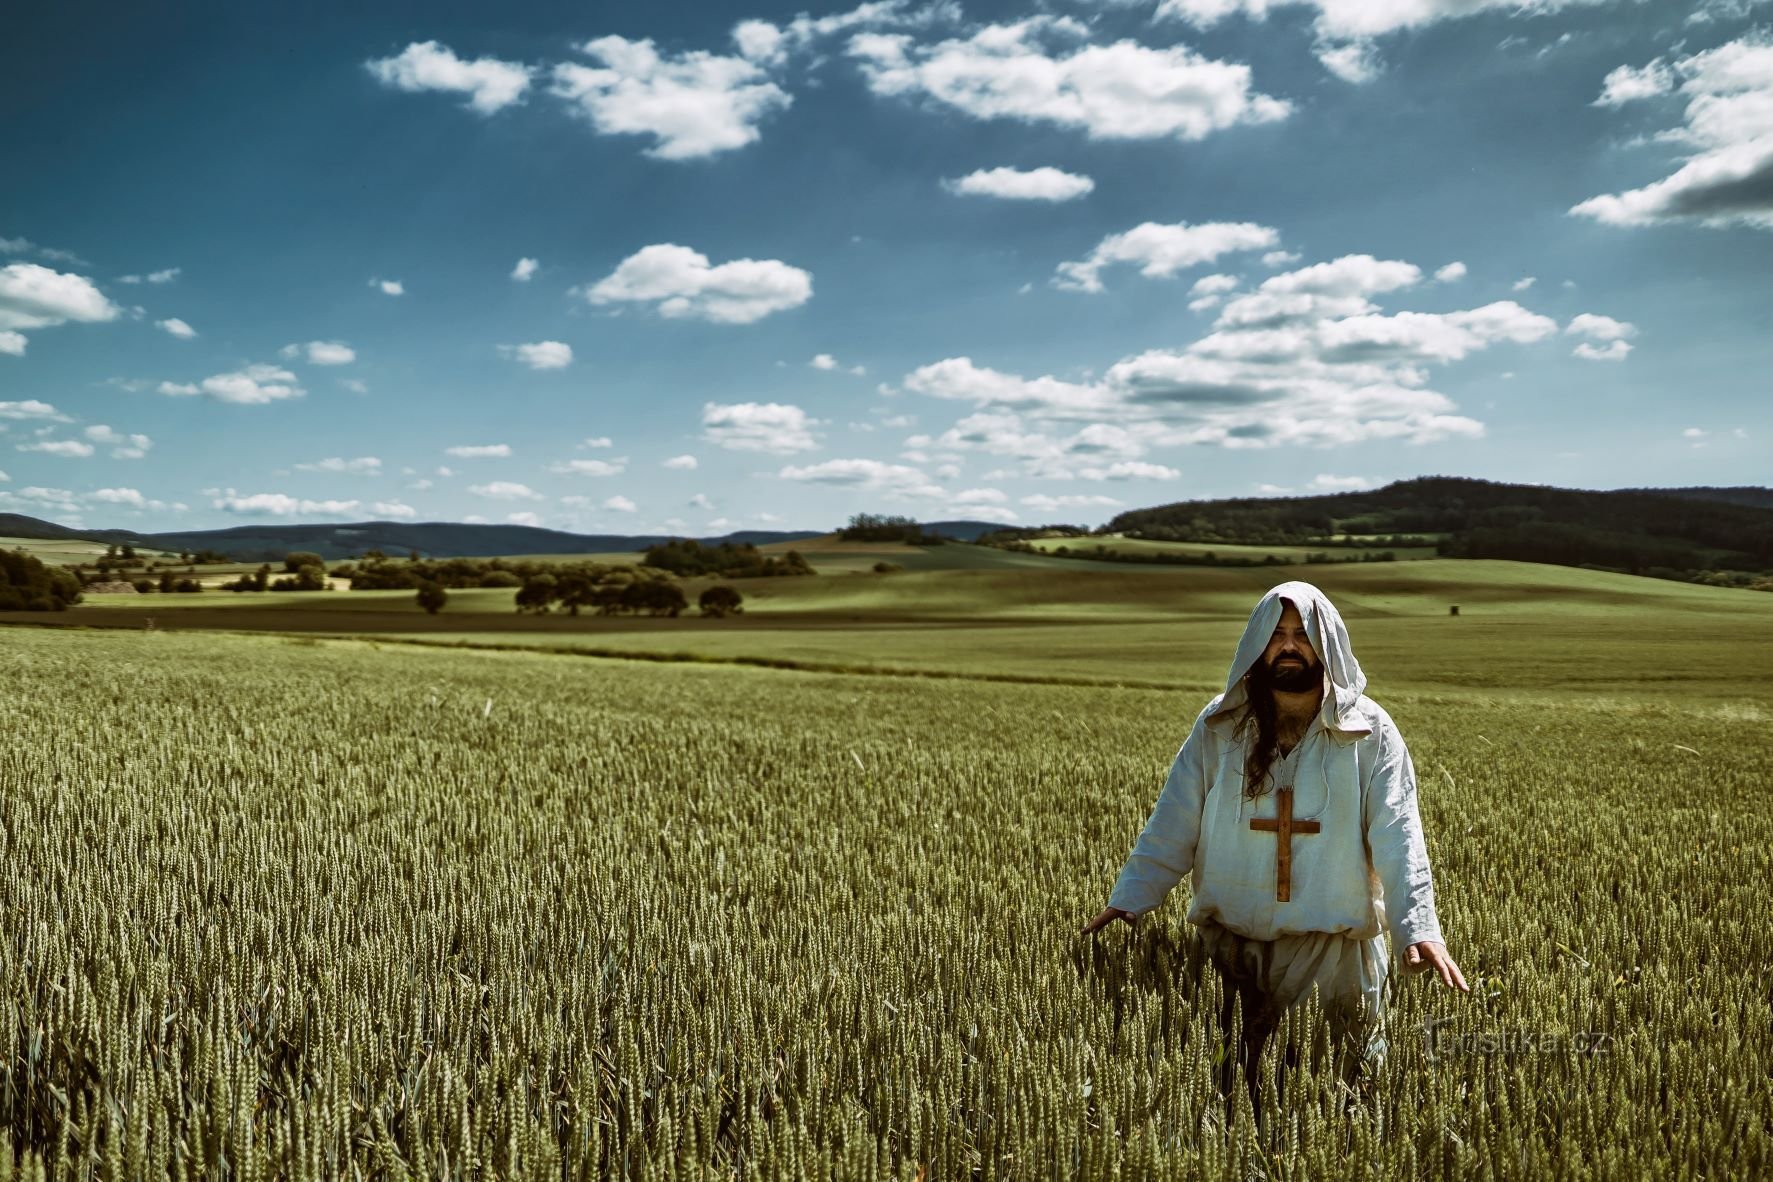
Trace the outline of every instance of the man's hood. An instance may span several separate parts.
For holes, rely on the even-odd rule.
[[[1284,600],[1292,602],[1300,612],[1309,639],[1328,681],[1321,716],[1326,727],[1349,734],[1368,734],[1373,727],[1356,705],[1366,688],[1366,679],[1352,651],[1346,626],[1335,606],[1321,590],[1306,581],[1289,581],[1271,588],[1257,603],[1242,635],[1228,675],[1225,691],[1209,716],[1209,722],[1228,717],[1248,700],[1243,677],[1260,660],[1284,611]]]

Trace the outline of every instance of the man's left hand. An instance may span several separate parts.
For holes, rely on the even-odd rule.
[[[1435,969],[1444,985],[1468,993],[1470,989],[1457,965],[1447,952],[1444,944],[1436,941],[1421,941],[1408,947],[1405,953],[1404,962],[1405,971],[1412,974],[1421,972],[1431,967]]]

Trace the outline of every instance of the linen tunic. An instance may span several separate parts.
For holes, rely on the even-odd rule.
[[[1174,759],[1156,805],[1115,885],[1108,905],[1140,915],[1156,907],[1183,876],[1189,876],[1192,896],[1186,919],[1198,925],[1213,923],[1246,938],[1265,941],[1296,934],[1332,933],[1363,941],[1389,932],[1396,953],[1421,940],[1443,941],[1435,907],[1431,872],[1417,805],[1417,783],[1409,754],[1390,715],[1361,691],[1365,684],[1339,615],[1317,587],[1292,581],[1272,589],[1256,607],[1234,661],[1227,689],[1203,708]],[[1276,832],[1250,829],[1252,817],[1274,817],[1278,794],[1271,788],[1253,802],[1244,797],[1244,760],[1253,734],[1241,739],[1232,733],[1245,698],[1241,679],[1269,641],[1284,598],[1297,605],[1327,678],[1323,706],[1297,747],[1274,765],[1271,775],[1294,786],[1293,818],[1318,820],[1319,832],[1292,835],[1290,902],[1276,900]]]

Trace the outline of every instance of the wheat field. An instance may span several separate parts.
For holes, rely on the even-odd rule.
[[[1490,689],[1378,696],[1411,743],[1448,945],[1474,987],[1468,998],[1411,977],[1394,994],[1389,1057],[1371,1104],[1345,1116],[1311,1002],[1288,1026],[1302,1055],[1268,1128],[1258,1131],[1241,1091],[1229,1110],[1213,1085],[1220,987],[1183,921],[1185,885],[1139,929],[1080,939],[1076,929],[1099,909],[1202,697],[1196,692],[825,674],[265,637],[9,630],[2,650],[12,736],[0,753],[0,1006],[0,1178],[965,1178],[1744,1177],[1766,1170],[1773,1130],[1768,882],[1773,751],[1764,705],[1721,698],[1556,700]]]

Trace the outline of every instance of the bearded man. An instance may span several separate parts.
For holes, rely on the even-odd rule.
[[[1259,1118],[1258,1065],[1264,1046],[1286,1012],[1317,988],[1338,1054],[1340,1077],[1352,1088],[1366,1084],[1384,1056],[1383,1021],[1390,961],[1388,933],[1408,974],[1434,969],[1445,986],[1470,992],[1442,937],[1417,802],[1417,784],[1408,751],[1390,715],[1364,693],[1366,684],[1341,617],[1322,590],[1295,580],[1269,589],[1253,610],[1232,663],[1225,690],[1206,704],[1174,760],[1161,794],[1116,883],[1106,908],[1082,929],[1090,935],[1118,918],[1132,925],[1189,874],[1193,896],[1187,913],[1224,983],[1222,1089],[1229,1099],[1237,1070],[1230,1051],[1233,998],[1241,999],[1244,1035],[1238,1056]]]

